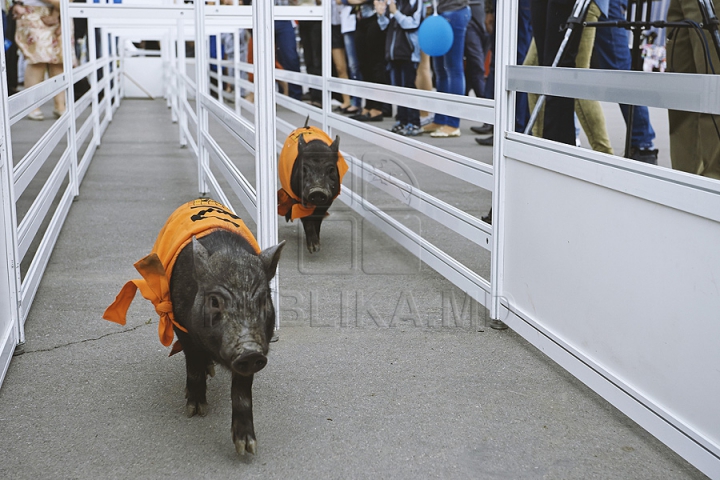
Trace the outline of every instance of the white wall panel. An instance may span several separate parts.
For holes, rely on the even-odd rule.
[[[720,351],[718,344],[720,331],[720,223],[632,195],[513,159],[506,162],[505,216],[504,296],[511,307],[523,312],[562,341],[594,363],[594,367],[617,379],[630,394],[718,456],[720,452]],[[604,170],[608,178],[635,173],[595,164],[592,168]],[[547,151],[538,154],[561,157],[560,153]],[[656,178],[657,189],[662,189],[664,181]],[[720,211],[719,196],[714,207]]]

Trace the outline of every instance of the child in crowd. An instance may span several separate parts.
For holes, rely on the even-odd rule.
[[[385,53],[391,85],[411,88],[415,88],[416,72],[420,58],[420,51],[417,31],[422,19],[422,0],[375,0],[374,3],[380,28],[386,32]],[[422,133],[419,110],[398,105],[396,117],[397,123],[391,128],[392,132],[409,136],[415,136]]]

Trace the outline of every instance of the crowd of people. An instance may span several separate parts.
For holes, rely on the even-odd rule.
[[[373,83],[488,98],[494,97],[495,0],[325,0],[332,2],[332,67],[334,76]],[[16,0],[5,6],[6,33],[11,35],[6,51],[9,61],[17,47],[26,59],[25,88],[39,83],[46,77],[63,73],[58,6],[60,0]],[[518,0],[517,64],[551,66],[563,40],[565,27],[576,4],[576,0]],[[547,96],[531,126],[533,135],[572,145],[578,144],[579,123],[593,150],[613,154],[602,108],[596,101],[554,96]],[[674,169],[720,179],[720,130],[714,115],[670,110],[669,115],[671,160]],[[628,31],[621,28],[581,28],[566,45],[558,67],[632,70]],[[276,20],[275,25],[276,67],[299,72],[302,59],[309,74],[322,75],[321,23],[316,21],[300,21]],[[667,71],[713,74],[720,72],[720,62],[711,37],[688,28],[667,29]],[[426,134],[436,138],[460,137],[460,119],[443,113],[433,113],[397,105],[391,132],[406,136]],[[627,158],[657,165],[658,150],[654,146],[655,135],[646,106],[619,105],[626,123],[630,122]],[[393,106],[384,102],[338,94],[335,110],[361,122],[378,122],[393,115]],[[435,13],[447,21],[453,33],[452,43],[444,54],[431,57],[421,50],[418,31],[424,19]],[[625,20],[628,0],[593,0],[587,12],[586,21]],[[670,0],[667,21],[691,20],[700,23],[703,19],[698,0]],[[530,115],[538,99],[518,91],[516,98],[515,127],[519,133],[529,129]],[[303,93],[302,86],[289,84],[283,92],[294,98],[322,107],[322,93],[315,88]],[[493,145],[493,125],[471,125],[471,131],[485,136],[475,138],[479,145]],[[55,97],[54,115],[58,117],[65,111],[65,97],[62,93]],[[296,5],[312,2],[320,5],[322,0],[274,0],[276,5]],[[39,109],[28,114],[30,119],[43,120],[43,113]],[[720,9],[720,0],[713,0],[716,11]],[[252,58],[251,39],[247,55]],[[240,0],[242,4],[250,5],[252,0]],[[9,80],[11,94],[16,86]],[[234,42],[224,42],[228,50]],[[8,71],[11,75],[13,65],[11,60]],[[232,4],[234,0],[220,0]]]
[[[334,75],[368,82],[488,98],[494,97],[494,25],[496,0],[332,0],[332,54]],[[563,38],[565,26],[576,2],[572,0],[519,0],[517,64],[551,66]],[[602,108],[597,101],[548,96],[532,128],[533,135],[573,145],[579,144],[579,126],[583,130],[592,149],[613,155]],[[669,115],[672,165],[677,169],[719,178],[720,135],[712,115],[670,111]],[[560,67],[632,70],[629,32],[621,28],[588,28],[570,38],[560,63]],[[392,132],[409,136],[428,134],[433,137],[460,137],[460,118],[438,113],[434,114],[397,105]],[[658,151],[654,145],[655,135],[646,106],[636,106],[619,105],[626,122],[631,122],[628,157],[641,162],[657,164]],[[681,28],[669,34],[668,43],[683,56],[668,54],[668,70],[681,72],[708,73],[701,68],[717,65],[717,56],[713,51],[704,56],[693,33]],[[430,58],[419,48],[418,29],[425,18],[434,12],[448,20],[453,32],[453,41],[448,53]],[[345,95],[336,110],[358,121],[373,122],[392,116],[392,106],[372,99],[363,100]],[[594,0],[587,13],[586,21],[625,20],[628,0]],[[300,36],[308,72],[320,72],[319,33],[302,33],[309,28],[301,25]],[[701,19],[696,0],[670,0],[668,20]],[[518,92],[516,99],[516,131],[525,131],[536,100],[535,96]],[[471,125],[470,130],[484,136],[475,138],[479,145],[493,145],[493,125]],[[276,4],[302,4],[302,0],[276,0]],[[309,102],[320,106],[321,98],[311,93]],[[292,49],[293,45],[278,42],[278,49]],[[294,70],[298,64],[281,66]],[[686,152],[694,152],[692,161]]]

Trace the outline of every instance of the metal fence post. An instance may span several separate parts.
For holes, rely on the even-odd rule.
[[[208,85],[209,85],[208,78],[209,73],[208,62],[208,47],[205,31],[205,6],[204,2],[195,2],[195,49],[196,71],[196,99],[197,125],[198,169],[198,190],[202,195],[209,191],[205,178],[205,169],[209,163],[208,153],[204,141],[204,136],[208,129],[208,113],[203,104],[204,100],[203,96],[208,94],[209,90]]]
[[[276,103],[274,64],[274,55],[254,55],[255,69],[254,81],[255,87],[254,105],[256,130],[255,135],[257,209],[257,229],[259,246],[264,249],[276,244],[278,239],[277,228],[277,172],[275,107]],[[253,39],[255,52],[275,52],[274,39],[273,2],[269,1],[257,2],[253,3]],[[276,274],[271,283],[276,311],[276,331],[280,326],[278,276]]]

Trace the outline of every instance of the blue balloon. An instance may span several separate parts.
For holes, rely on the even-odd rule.
[[[450,49],[453,42],[453,31],[449,22],[441,16],[437,15],[432,15],[425,19],[420,26],[418,32],[419,45],[422,51],[432,57],[445,55]]]

